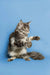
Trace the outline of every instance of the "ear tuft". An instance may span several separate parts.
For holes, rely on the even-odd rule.
[[[28,22],[26,23],[29,24],[32,22],[30,21]]]
[[[23,23],[21,19],[20,22],[21,23]]]

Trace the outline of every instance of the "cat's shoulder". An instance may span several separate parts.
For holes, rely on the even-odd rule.
[[[10,35],[9,39],[12,39],[10,38],[15,37],[15,33],[13,31]]]

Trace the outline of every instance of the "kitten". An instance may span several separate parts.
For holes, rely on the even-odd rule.
[[[41,38],[37,36],[31,37],[33,36],[29,37],[28,36],[28,35],[30,27],[29,24],[30,26],[30,22],[24,23],[23,23],[21,19],[17,26],[14,32],[10,35],[9,40],[8,52],[9,56],[10,56],[12,57],[8,58],[8,61],[11,61],[17,58],[22,58],[26,60],[26,61],[30,61],[30,56],[32,59],[39,60],[44,59],[44,55],[43,57],[40,53],[36,52],[27,52],[27,48],[30,48],[32,46],[32,42],[30,41],[35,40],[39,40]]]

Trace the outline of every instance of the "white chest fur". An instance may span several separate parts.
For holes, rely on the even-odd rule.
[[[13,45],[15,41],[15,38],[13,36],[11,39],[11,45]]]

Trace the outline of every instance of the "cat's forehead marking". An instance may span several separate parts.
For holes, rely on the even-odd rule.
[[[19,23],[25,25],[23,24],[27,25],[30,25],[31,21],[27,22],[26,23],[21,20],[20,21]]]

